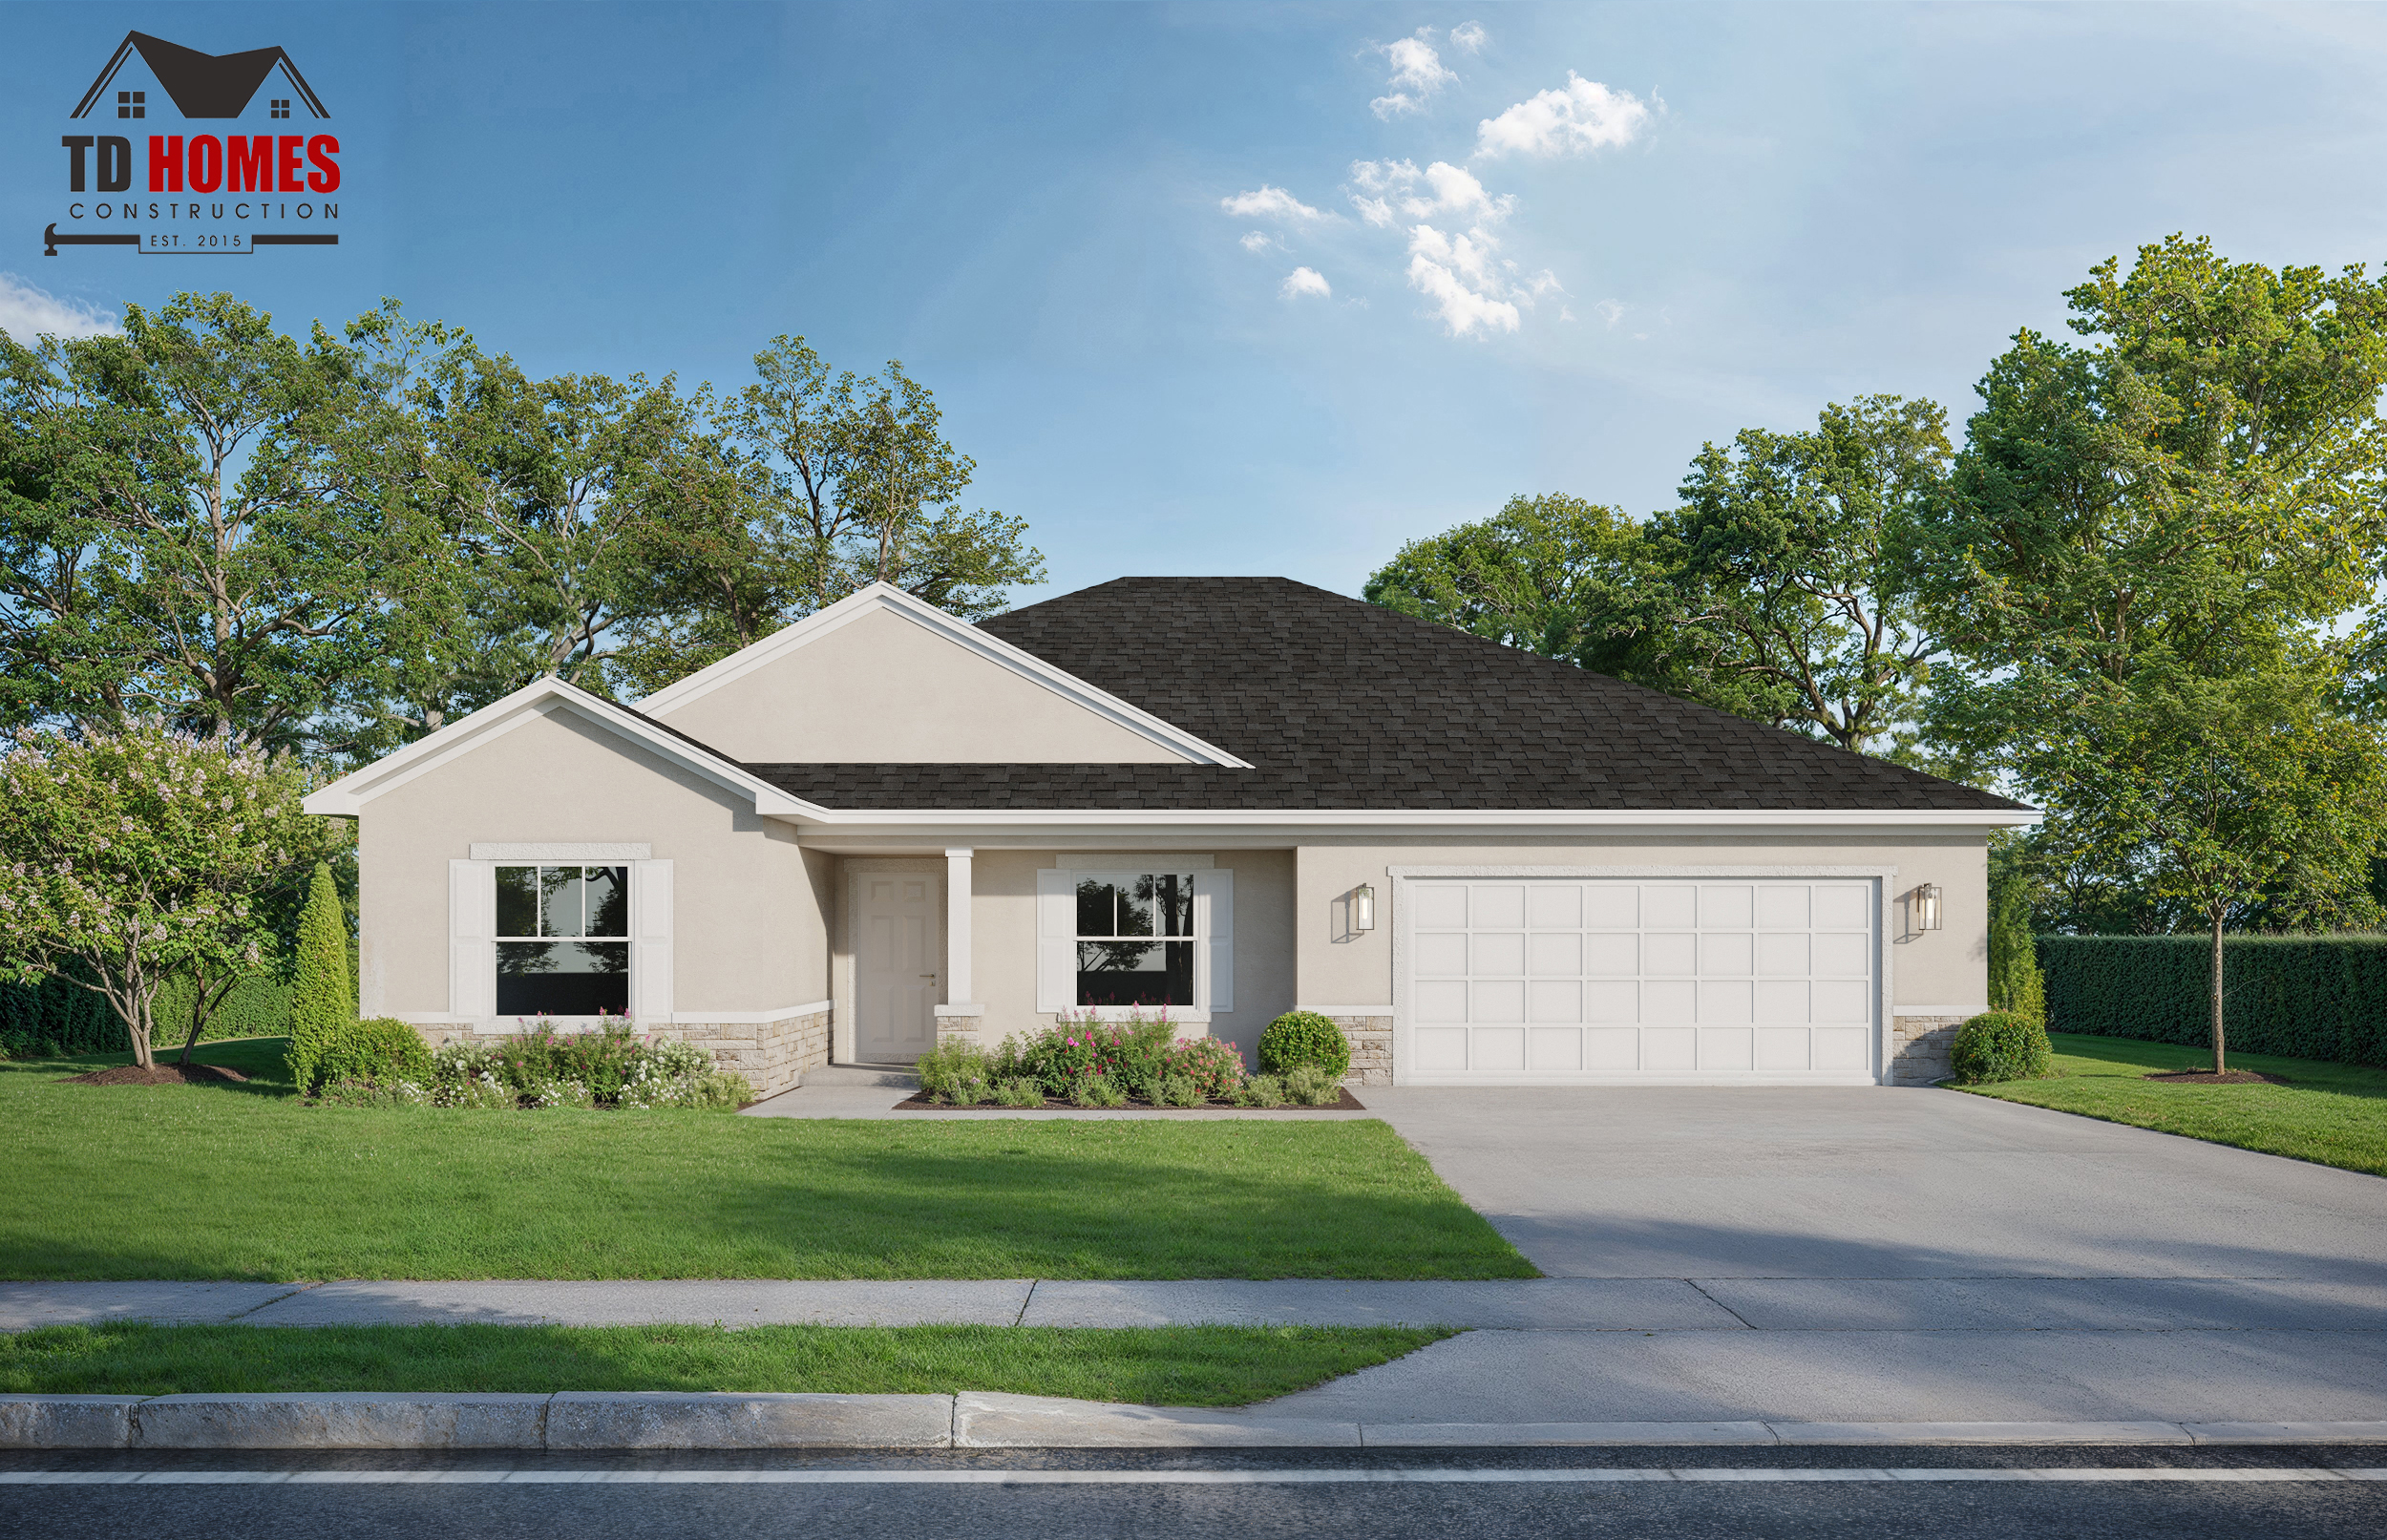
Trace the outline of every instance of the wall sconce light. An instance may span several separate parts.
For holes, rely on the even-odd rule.
[[[1355,931],[1367,932],[1375,928],[1375,892],[1372,885],[1362,884],[1353,892],[1351,905],[1352,926]]]
[[[1939,931],[1942,927],[1942,890],[1937,884],[1924,883],[1914,890],[1915,929],[1919,931]]]

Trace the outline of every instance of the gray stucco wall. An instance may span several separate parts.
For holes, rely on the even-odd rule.
[[[366,1015],[436,1013],[449,1010],[449,860],[469,857],[473,842],[643,842],[674,863],[674,1014],[771,1010],[826,999],[834,858],[798,847],[792,827],[757,816],[743,798],[568,710],[557,710],[492,738],[368,802],[360,817],[361,922],[360,1004]]]

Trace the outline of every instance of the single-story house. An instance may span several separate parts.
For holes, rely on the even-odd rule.
[[[955,1034],[993,1044],[1070,1011],[1155,1012],[1252,1052],[1267,1022],[1299,1007],[1341,1023],[1362,1084],[1908,1084],[1942,1075],[1954,1024],[1986,1006],[1986,839],[2038,815],[2011,801],[1283,579],[1123,579],[968,624],[885,584],[870,587],[627,707],[547,677],[315,792],[306,809],[360,821],[362,1010],[409,1020],[434,1040],[611,1015],[702,1043],[771,1094],[823,1062],[902,1063]]]

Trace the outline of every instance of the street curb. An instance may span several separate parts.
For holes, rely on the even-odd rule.
[[[1158,1407],[990,1393],[889,1395],[560,1392],[552,1394],[284,1393],[268,1395],[39,1396],[0,1399],[0,1450],[114,1449],[326,1449],[1119,1448],[1931,1445],[2387,1445],[2387,1422],[2177,1422],[2154,1420],[1934,1423],[1648,1422],[1507,1424],[1372,1424],[1273,1417],[1228,1409]]]

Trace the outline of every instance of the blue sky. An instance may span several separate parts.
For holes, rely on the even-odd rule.
[[[1280,573],[1350,593],[1405,540],[1492,512],[1512,493],[1561,490],[1643,514],[1664,505],[1698,446],[1747,426],[1800,427],[1826,402],[1876,390],[1937,398],[1962,422],[1981,369],[2017,326],[2060,326],[2062,291],[2097,262],[2178,230],[2209,235],[2233,257],[2332,266],[2387,259],[2387,8],[2376,7],[872,5],[8,5],[0,77],[0,326],[158,302],[177,286],[228,287],[291,324],[350,316],[391,294],[541,371],[594,370],[742,384],[756,348],[787,331],[858,370],[897,357],[938,392],[953,441],[980,464],[973,500],[1027,517],[1058,591],[1129,573]],[[62,215],[69,111],[129,28],[216,53],[281,44],[324,100],[342,143],[341,247],[158,260],[105,246],[40,256],[39,229]]]

